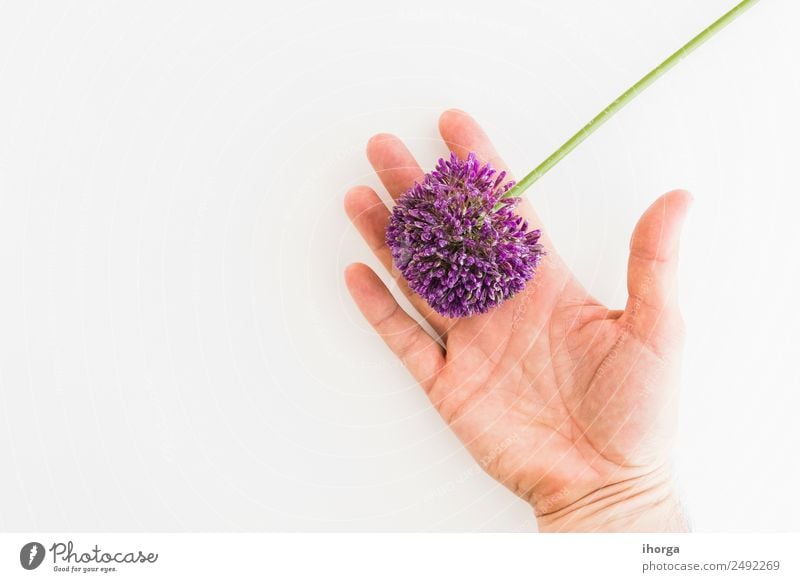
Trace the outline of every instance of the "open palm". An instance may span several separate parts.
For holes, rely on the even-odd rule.
[[[363,237],[437,336],[433,338],[402,308],[374,272],[363,264],[350,265],[345,274],[348,286],[362,313],[415,377],[447,423],[488,473],[532,505],[543,524],[550,520],[564,530],[569,517],[598,511],[586,508],[600,500],[638,496],[660,504],[660,483],[669,478],[668,455],[675,417],[677,375],[682,341],[682,325],[676,304],[675,284],[679,231],[692,197],[685,191],[673,191],[659,198],[642,216],[632,237],[628,270],[629,299],[624,310],[610,310],[591,297],[568,270],[545,233],[541,240],[547,252],[534,278],[522,293],[486,314],[457,320],[440,317],[419,297],[410,292],[393,264],[384,239],[389,210],[372,189],[362,186],[347,192],[345,209]],[[392,197],[400,196],[424,173],[400,139],[383,133],[370,140],[366,154]],[[470,151],[499,169],[507,170],[483,131],[469,115],[453,109],[440,118],[440,131],[450,150],[463,159]],[[542,226],[528,202],[517,207],[533,229]]]

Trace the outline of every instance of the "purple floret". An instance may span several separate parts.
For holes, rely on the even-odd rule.
[[[439,314],[453,318],[465,317],[486,312],[522,290],[527,282],[532,279],[544,251],[539,241],[540,230],[529,231],[527,222],[513,212],[520,199],[515,197],[500,200],[501,196],[513,186],[513,181],[504,182],[505,172],[497,173],[489,163],[482,165],[472,152],[463,162],[452,153],[449,160],[440,159],[435,169],[402,195],[393,209],[387,231],[386,240],[395,263],[413,291],[423,297]]]

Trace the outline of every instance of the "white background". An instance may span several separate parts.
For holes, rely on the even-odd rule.
[[[372,133],[391,130],[406,139],[425,167],[445,152],[435,130],[439,112],[456,105],[481,119],[518,176],[531,168],[632,82],[732,5],[734,0],[573,2],[350,2],[222,3],[171,2],[5,2],[0,8],[0,530],[446,530],[533,531],[531,509],[480,472],[385,347],[372,335],[344,290],[341,269],[356,259],[376,264],[340,210],[344,190],[360,182],[377,186],[362,150]],[[765,0],[690,57],[566,159],[529,192],[558,248],[589,288],[608,304],[623,306],[627,239],[640,212],[658,195],[675,187],[690,188],[697,198],[683,241],[682,304],[689,327],[676,458],[684,500],[698,531],[796,530],[800,518],[798,324],[799,113],[800,95],[798,9],[792,0]]]

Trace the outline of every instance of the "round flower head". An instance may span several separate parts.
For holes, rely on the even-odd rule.
[[[529,231],[527,222],[513,212],[520,198],[501,198],[513,185],[512,181],[504,182],[505,172],[496,173],[489,163],[482,165],[472,152],[464,161],[451,154],[449,160],[440,159],[436,168],[402,195],[393,209],[387,231],[386,239],[395,264],[407,281],[411,290],[420,295],[440,314],[452,318],[465,317],[486,312],[519,292],[532,277],[544,251],[539,242],[540,230]]]

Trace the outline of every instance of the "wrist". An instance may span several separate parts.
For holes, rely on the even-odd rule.
[[[609,483],[557,510],[544,513],[537,511],[537,521],[540,532],[684,532],[690,530],[677,495],[671,473],[665,467],[622,480]]]

